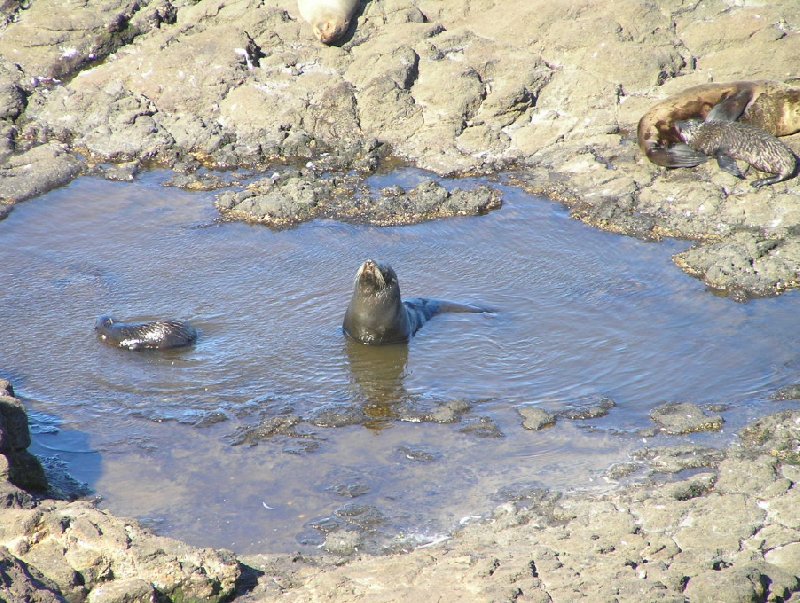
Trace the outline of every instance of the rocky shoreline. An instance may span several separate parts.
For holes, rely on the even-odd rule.
[[[791,409],[757,420],[740,432],[738,440],[724,451],[688,444],[676,447],[642,449],[633,462],[610,468],[608,475],[614,480],[645,464],[656,478],[647,483],[594,492],[557,493],[537,487],[517,488],[487,519],[467,526],[442,541],[386,557],[352,556],[252,555],[238,558],[228,551],[197,548],[152,534],[133,520],[115,517],[86,500],[66,500],[64,492],[49,487],[38,461],[25,451],[31,441],[24,407],[6,380],[0,383],[0,460],[5,468],[0,483],[4,501],[0,525],[0,598],[9,601],[119,603],[135,601],[366,601],[429,600],[433,593],[442,601],[490,600],[507,601],[639,600],[656,601],[800,601],[800,411]],[[694,405],[670,403],[652,411],[657,431],[683,434],[719,428],[723,419]],[[776,400],[796,399],[799,385],[776,393]]]
[[[132,181],[139,170],[161,165],[177,171],[174,185],[206,190],[228,185],[214,170],[247,169],[258,181],[216,197],[222,216],[281,227],[322,216],[391,226],[453,215],[479,215],[500,206],[500,193],[491,186],[448,191],[434,180],[412,189],[388,188],[370,196],[364,179],[401,161],[450,177],[507,173],[512,184],[568,205],[574,217],[602,229],[650,240],[676,236],[695,243],[674,258],[677,266],[738,301],[800,287],[800,186],[796,178],[757,191],[710,163],[694,169],[666,170],[648,162],[634,141],[637,121],[651,105],[694,84],[739,80],[796,80],[800,17],[795,0],[762,3],[715,0],[699,3],[584,0],[556,3],[539,0],[375,0],[363,4],[355,28],[341,46],[322,47],[290,1],[104,0],[87,5],[0,0],[0,220],[18,204],[88,173]],[[798,508],[800,413],[792,411],[757,420],[727,451],[704,455],[698,449],[646,452],[643,461],[673,463],[681,479],[598,494],[531,491],[498,508],[487,522],[467,526],[445,543],[397,556],[348,560],[261,555],[238,560],[231,553],[194,548],[150,534],[131,521],[112,517],[88,502],[48,499],[41,467],[28,453],[27,418],[7,381],[0,390],[0,451],[4,464],[0,596],[10,600],[120,602],[124,601],[427,600],[436,592],[441,600],[571,601],[584,595],[598,600],[800,600]],[[531,430],[547,426],[554,417],[531,410],[522,417]],[[687,408],[665,408],[657,415],[664,430]],[[783,139],[800,152],[800,133]],[[716,415],[702,414],[701,425],[716,425]]]

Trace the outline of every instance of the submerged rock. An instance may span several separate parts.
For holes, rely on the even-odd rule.
[[[401,446],[397,448],[397,452],[406,460],[423,463],[428,463],[436,461],[442,458],[443,454],[439,451],[433,450],[418,446]]]
[[[472,435],[482,438],[501,438],[505,436],[494,420],[488,416],[482,416],[467,422],[464,426],[458,430],[462,433]]]
[[[557,419],[545,410],[535,407],[521,407],[517,409],[523,420],[522,424],[525,429],[537,431],[555,425]]]
[[[616,403],[611,399],[607,397],[596,398],[594,397],[587,397],[587,398],[570,402],[567,404],[567,408],[559,412],[558,415],[570,420],[586,420],[599,418],[607,415],[611,409],[615,407]]]

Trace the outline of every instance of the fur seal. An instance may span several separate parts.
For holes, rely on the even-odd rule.
[[[774,136],[760,128],[745,123],[692,119],[680,121],[675,123],[682,140],[694,150],[716,158],[720,167],[740,178],[744,178],[734,160],[743,160],[760,171],[775,174],[775,176],[754,181],[751,186],[758,187],[773,184],[791,177],[796,167],[796,160],[794,154],[790,148]]]
[[[313,32],[317,39],[324,44],[329,45],[336,43],[344,36],[359,5],[359,0],[298,0],[298,9],[302,18],[312,26]]]
[[[196,329],[186,321],[172,320],[160,320],[132,323],[119,322],[110,316],[105,315],[98,318],[94,328],[100,340],[120,348],[131,350],[156,349],[165,349],[190,345],[196,341],[197,335]]]
[[[800,88],[774,81],[737,81],[735,82],[694,86],[655,105],[640,119],[637,130],[638,144],[652,163],[667,167],[691,167],[703,162],[708,158],[701,152],[693,149],[684,143],[675,125],[679,121],[694,119],[721,121],[739,121],[758,127],[775,136],[785,136],[800,131]]]
[[[388,344],[408,342],[421,326],[435,315],[442,312],[487,312],[475,306],[454,303],[436,299],[416,298],[401,301],[399,283],[395,272],[390,265],[369,259],[363,263],[356,274],[354,290],[343,321],[343,329],[345,334],[358,342],[366,344]]]

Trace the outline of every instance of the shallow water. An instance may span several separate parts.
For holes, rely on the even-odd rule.
[[[259,226],[218,222],[212,193],[190,193],[160,185],[169,175],[150,172],[133,185],[86,178],[16,208],[0,227],[0,375],[9,378],[31,411],[36,454],[58,456],[118,514],[140,517],[160,531],[198,545],[228,547],[240,552],[311,550],[323,539],[311,525],[351,503],[375,507],[367,541],[383,545],[400,533],[421,544],[501,501],[496,491],[516,483],[578,489],[603,484],[602,470],[644,444],[637,430],[650,426],[649,410],[668,400],[726,405],[724,432],[694,436],[692,441],[722,445],[748,420],[780,408],[769,396],[776,388],[795,382],[798,365],[793,333],[797,295],[740,304],[709,294],[701,283],[682,274],[669,259],[684,243],[650,244],[593,230],[571,220],[560,206],[507,187],[502,210],[477,218],[451,219],[409,227],[379,228],[320,221],[277,232]],[[345,341],[340,326],[358,265],[368,257],[389,261],[397,271],[404,296],[429,296],[492,307],[495,314],[444,314],[427,323],[407,347],[371,348]],[[181,351],[133,353],[100,344],[92,330],[95,317],[106,312],[122,319],[189,318],[201,333],[197,345]],[[609,396],[618,404],[605,419],[562,422],[540,433],[523,430],[516,407],[532,404],[556,411],[579,399]],[[465,399],[471,409],[458,423],[446,424],[399,421],[397,406],[401,399],[423,404]],[[232,446],[239,428],[283,415],[300,416],[299,437],[278,435],[250,445]],[[362,407],[370,419],[362,424],[333,428],[307,422],[323,410]],[[410,170],[373,178],[374,185],[413,184],[424,174]],[[467,429],[487,416],[505,437],[484,437]],[[430,454],[430,463],[417,460],[408,450]]]

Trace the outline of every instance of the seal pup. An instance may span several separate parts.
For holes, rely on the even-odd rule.
[[[311,25],[316,38],[325,45],[330,45],[336,43],[344,36],[359,5],[359,0],[298,0],[298,9],[302,18]]]
[[[792,176],[796,167],[796,157],[790,148],[774,136],[759,128],[743,123],[712,120],[706,121],[693,119],[675,122],[682,140],[694,150],[702,153],[707,156],[714,156],[721,168],[740,178],[744,177],[736,164],[736,160],[742,160],[760,171],[776,175],[772,177],[758,180],[751,183],[756,188],[785,180]]]
[[[708,84],[691,87],[656,104],[641,117],[637,129],[637,142],[651,162],[666,167],[692,167],[707,160],[707,156],[685,144],[675,126],[675,122],[693,119],[712,121],[741,121],[760,128],[775,136],[784,136],[800,131],[800,88],[774,81],[738,81],[730,83]]]
[[[158,320],[146,322],[119,322],[110,316],[104,315],[97,319],[94,328],[100,340],[116,347],[130,350],[159,349],[165,349],[190,345],[196,341],[197,337],[196,329],[186,321],[172,320]]]
[[[440,312],[472,312],[479,313],[488,311],[474,306],[426,298],[414,298],[402,301],[397,275],[390,265],[369,259],[363,263],[356,274],[354,290],[343,321],[343,330],[346,335],[359,342],[366,344],[387,344],[408,342],[424,323]]]

